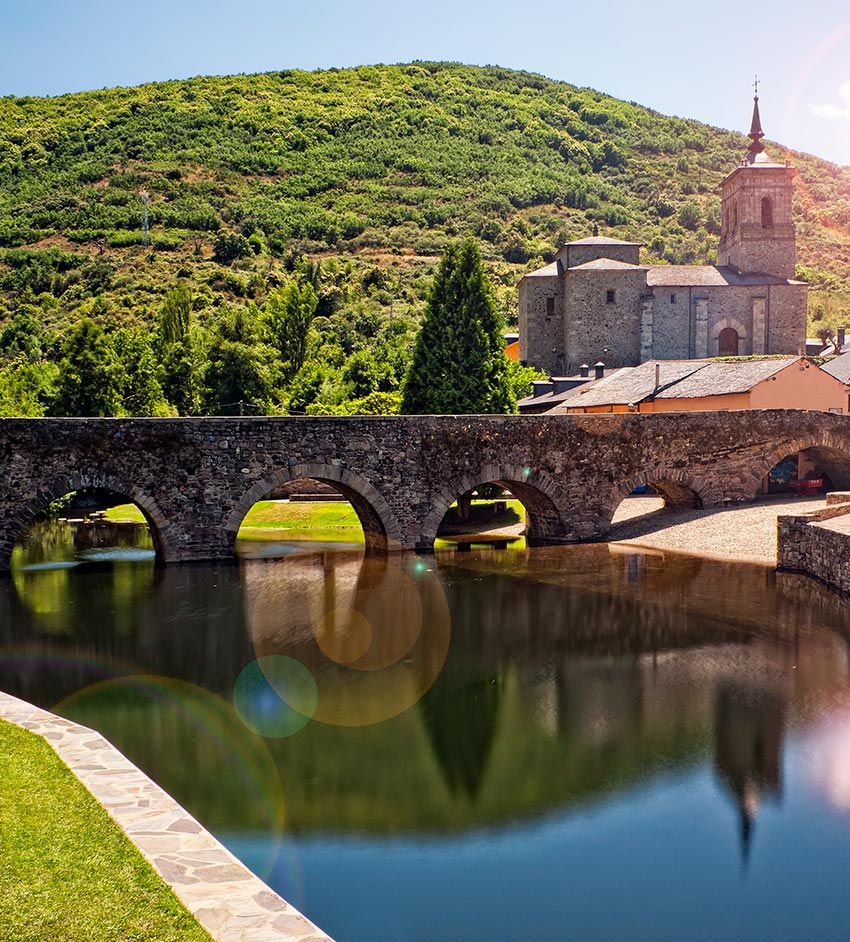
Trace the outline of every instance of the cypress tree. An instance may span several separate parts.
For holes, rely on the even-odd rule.
[[[445,250],[427,300],[425,318],[415,346],[412,363],[404,388],[402,412],[409,414],[446,414],[505,413],[515,411],[516,403],[508,378],[508,362],[504,354],[503,325],[475,241],[468,240]]]

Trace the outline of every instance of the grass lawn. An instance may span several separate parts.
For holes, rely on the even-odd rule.
[[[5,942],[136,942],[143,940],[194,942],[210,942],[209,937],[108,815],[41,737],[0,720],[0,938]]]

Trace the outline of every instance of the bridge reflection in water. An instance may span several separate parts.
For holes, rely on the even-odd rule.
[[[728,862],[734,871],[758,845],[760,815],[783,802],[786,745],[843,709],[850,700],[847,603],[805,579],[762,568],[595,546],[439,554],[429,561],[410,556],[374,560],[361,553],[302,548],[280,560],[156,569],[151,562],[83,564],[75,569],[19,572],[0,588],[0,687],[99,729],[215,832],[223,835],[264,875],[297,896],[279,849],[293,840],[311,862],[308,913],[344,938],[343,913],[333,910],[330,866],[319,849],[340,839],[440,839],[452,845],[464,835],[491,835],[580,814],[593,816],[627,795],[640,796],[673,778],[706,772],[713,783],[717,832],[739,843]],[[230,704],[235,684],[256,658],[297,660],[315,682],[314,720],[293,736],[262,739]],[[682,852],[697,853],[682,837]]]

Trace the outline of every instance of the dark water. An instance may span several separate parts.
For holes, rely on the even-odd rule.
[[[600,546],[493,550],[372,561],[342,547],[289,547],[281,560],[250,559],[233,566],[184,565],[157,570],[138,531],[119,528],[97,534],[49,527],[18,557],[16,573],[0,585],[0,687],[100,730],[201,820],[255,871],[339,940],[537,940],[587,938],[847,938],[850,920],[850,609],[847,603],[807,580],[758,568]]]

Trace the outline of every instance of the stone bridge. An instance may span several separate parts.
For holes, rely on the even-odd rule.
[[[232,556],[239,524],[252,505],[286,482],[308,477],[332,484],[353,504],[363,526],[368,551],[430,549],[446,509],[463,493],[485,482],[502,482],[525,504],[529,518],[529,540],[542,544],[603,539],[619,502],[637,486],[649,483],[673,506],[714,505],[754,500],[768,471],[783,458],[804,450],[829,476],[832,488],[850,489],[850,417],[820,412],[776,410],[703,413],[596,415],[127,419],[0,419],[0,568],[8,568],[12,548],[49,502],[75,489],[104,488],[136,503],[146,515],[161,561],[220,559]]]

